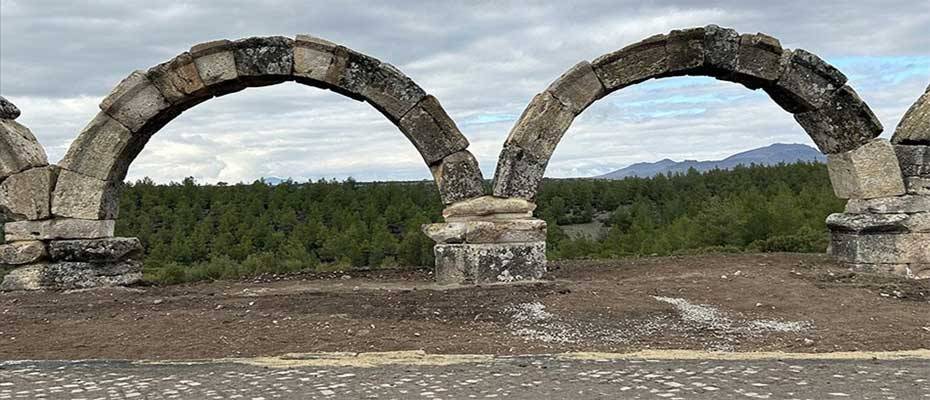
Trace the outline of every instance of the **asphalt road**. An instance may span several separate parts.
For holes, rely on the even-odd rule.
[[[512,399],[812,399],[930,399],[930,359],[885,360],[815,359],[686,360],[608,359],[550,356],[524,356],[520,357],[491,357],[410,363],[405,361],[380,363],[375,366],[361,366],[351,362],[261,362],[245,360],[200,362],[58,361],[11,361],[0,363],[0,399],[44,398],[48,399],[435,399],[507,398]]]

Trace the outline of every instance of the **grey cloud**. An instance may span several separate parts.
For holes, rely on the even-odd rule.
[[[397,1],[388,2],[204,1],[199,2],[0,0],[0,91],[23,108],[23,120],[47,146],[52,159],[59,158],[78,131],[93,116],[97,102],[129,71],[150,67],[188,49],[192,44],[219,38],[310,33],[339,42],[396,65],[440,99],[470,141],[486,175],[491,176],[502,142],[514,120],[534,94],[579,60],[590,59],[650,35],[676,28],[716,23],[747,32],[765,31],[781,39],[787,47],[804,47],[830,60],[866,56],[930,56],[930,4],[917,1],[739,1],[717,2],[682,0],[664,3],[633,1],[541,2],[443,2]],[[369,177],[373,179],[428,178],[428,170],[398,130],[368,106],[331,93],[289,84],[243,92],[205,103],[179,117],[155,137],[131,170],[131,177],[150,175],[166,181],[192,174],[206,180],[248,180],[264,175]],[[762,95],[726,83],[699,83],[682,87],[647,86],[626,89],[598,103],[579,118],[556,153],[548,173],[553,176],[569,176],[661,157],[704,158],[778,141],[808,141],[798,126]],[[902,80],[882,80],[888,70],[873,66],[846,71],[862,95],[875,108],[889,130],[930,79],[930,75]],[[658,102],[649,107],[636,107],[640,102],[677,96],[714,96],[701,114],[687,114],[690,105]],[[649,114],[649,108],[669,113],[663,117]]]

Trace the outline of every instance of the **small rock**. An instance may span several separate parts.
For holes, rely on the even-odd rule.
[[[755,307],[760,307],[764,304],[760,303],[757,303],[756,302]]]
[[[155,305],[161,304],[165,301],[162,299],[157,299],[153,301],[154,306]]]
[[[339,278],[343,280],[348,280],[352,278],[350,275],[343,275]]]
[[[803,340],[804,344],[809,345],[813,344],[814,342],[814,341],[808,338],[804,338]]]

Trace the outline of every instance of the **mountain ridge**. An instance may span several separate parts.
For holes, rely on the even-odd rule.
[[[801,144],[792,144],[776,143],[771,145],[734,154],[721,160],[700,161],[694,160],[686,160],[679,162],[667,158],[654,162],[646,162],[636,163],[621,169],[605,174],[593,177],[597,179],[621,179],[629,177],[652,177],[660,174],[675,173],[685,173],[692,168],[700,172],[716,169],[731,169],[739,165],[748,166],[752,164],[761,165],[776,165],[780,163],[790,164],[800,162],[826,162],[826,157],[813,147]]]

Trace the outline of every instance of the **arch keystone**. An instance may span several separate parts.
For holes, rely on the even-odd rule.
[[[668,69],[671,74],[689,73],[693,71],[699,71],[704,67],[705,61],[705,39],[707,35],[705,28],[701,27],[679,30],[674,30],[669,33],[666,46],[666,50],[668,57]]]
[[[337,45],[327,40],[304,34],[300,34],[296,36],[294,43],[294,74],[297,78],[299,82],[311,84],[322,83],[328,83],[333,86],[339,82],[326,80],[329,75],[334,62],[334,52]],[[312,80],[310,83],[300,79],[305,78]]]
[[[247,82],[248,86],[260,86],[276,84],[293,78],[292,74],[294,61],[293,50],[293,39],[277,36],[272,37],[254,37],[242,39],[233,42],[236,71],[239,80]]]

